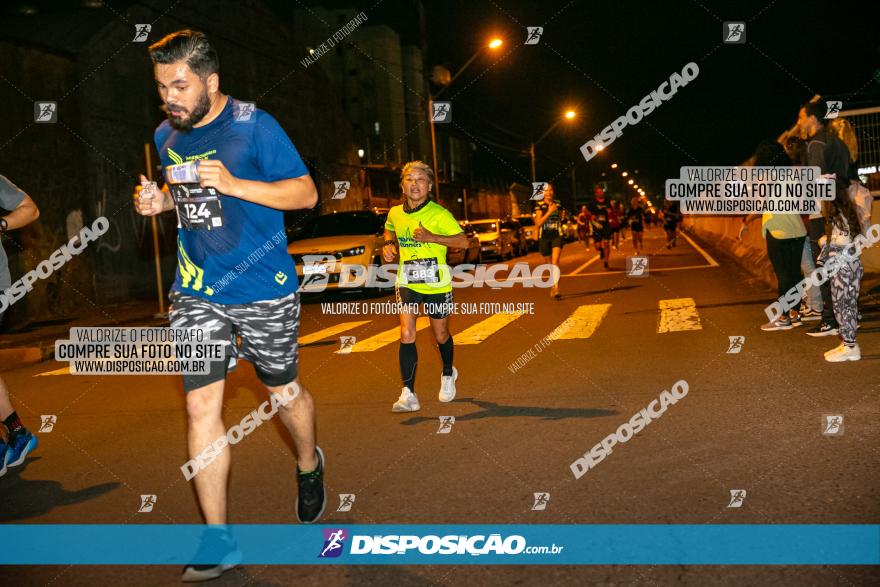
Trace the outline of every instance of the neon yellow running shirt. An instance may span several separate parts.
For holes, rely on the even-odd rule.
[[[452,290],[450,273],[446,261],[446,246],[434,243],[417,242],[411,236],[420,223],[427,230],[437,235],[450,236],[461,233],[462,229],[450,212],[435,202],[430,200],[424,207],[413,213],[407,213],[401,204],[390,209],[384,227],[396,234],[399,246],[400,265],[396,282],[398,286],[404,286],[416,292],[428,294],[448,292]]]

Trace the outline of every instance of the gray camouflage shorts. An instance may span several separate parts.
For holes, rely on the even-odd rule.
[[[261,382],[268,386],[283,386],[294,380],[298,374],[298,334],[300,318],[300,301],[298,292],[283,298],[242,304],[220,304],[172,290],[169,297],[172,303],[169,314],[171,328],[203,329],[205,338],[230,342],[226,347],[226,361],[212,361],[209,374],[198,375],[184,375],[184,388],[186,392],[225,379],[228,370],[234,369],[239,358],[251,361]]]

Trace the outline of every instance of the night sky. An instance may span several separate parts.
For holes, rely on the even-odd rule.
[[[490,36],[499,35],[507,41],[501,51],[484,54],[442,97],[452,100],[457,133],[472,136],[482,147],[481,165],[492,168],[480,171],[522,183],[529,182],[528,158],[516,154],[546,130],[567,106],[575,107],[580,115],[574,124],[563,123],[537,147],[539,179],[558,177],[567,186],[570,165],[575,164],[579,179],[595,179],[614,161],[624,169],[640,171],[641,182],[654,194],[684,164],[741,164],[764,137],[775,137],[794,122],[800,104],[817,94],[844,100],[844,108],[880,104],[880,35],[880,2],[828,2],[785,0],[635,2],[478,0],[424,0],[429,66],[443,64],[454,73]],[[610,148],[587,164],[577,148],[691,61],[698,63],[700,75],[636,126],[628,126]],[[417,5],[414,0],[296,2],[266,0],[283,17],[298,6],[321,4],[328,8],[353,7],[368,13],[368,24],[388,24],[400,34],[403,43],[421,44]],[[746,20],[746,45],[722,45],[723,20]],[[538,45],[524,46],[525,26],[544,26],[544,33]],[[76,2],[30,2],[47,8]],[[112,3],[117,10],[131,3],[121,1]]]
[[[481,40],[495,32],[510,39],[503,55],[491,54],[475,64],[446,94],[457,95],[453,107],[466,112],[474,134],[497,140],[501,135],[494,125],[528,137],[542,134],[566,105],[574,104],[581,114],[577,124],[567,129],[564,123],[539,146],[539,176],[553,176],[577,161],[579,175],[589,166],[594,176],[613,161],[628,169],[638,169],[655,191],[684,164],[741,164],[764,137],[775,137],[795,121],[799,106],[816,94],[843,99],[844,108],[880,104],[880,85],[873,76],[880,67],[880,2],[804,2],[795,0],[718,2],[679,0],[668,2],[639,2],[454,0],[426,2],[430,64],[446,63],[453,71],[468,59]],[[587,164],[576,149],[691,60],[701,68],[698,77],[634,127],[628,126],[608,150]],[[408,2],[384,1],[377,10],[383,18],[400,20],[396,30],[418,32],[417,21],[406,24]],[[723,20],[746,20],[746,45],[721,45]],[[496,154],[518,168],[520,182],[528,176],[528,160],[498,149]],[[538,46],[523,46],[524,26],[544,26],[543,36]]]

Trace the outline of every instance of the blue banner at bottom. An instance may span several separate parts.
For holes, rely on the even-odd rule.
[[[7,538],[0,552],[0,564],[40,565],[77,564],[102,565],[173,565],[226,562],[260,565],[351,564],[436,564],[700,565],[880,565],[880,525],[335,525],[234,525],[226,526],[182,525],[85,525],[3,525]]]

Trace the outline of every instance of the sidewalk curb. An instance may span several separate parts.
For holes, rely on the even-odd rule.
[[[54,344],[50,346],[44,344],[39,346],[15,347],[0,349],[0,372],[9,371],[31,365],[40,363],[50,359],[54,354]]]

